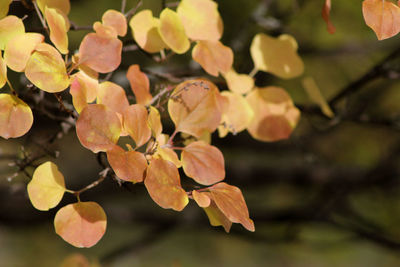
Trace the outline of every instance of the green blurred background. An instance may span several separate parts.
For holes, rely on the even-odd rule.
[[[400,266],[400,134],[400,85],[398,81],[400,64],[398,52],[387,58],[400,44],[398,37],[379,42],[363,20],[360,0],[334,0],[331,18],[338,31],[333,35],[329,34],[321,17],[322,0],[217,0],[225,28],[222,42],[235,50],[235,69],[242,73],[249,73],[253,67],[248,48],[255,33],[263,32],[275,36],[284,33],[293,35],[299,43],[299,52],[305,63],[307,75],[315,79],[325,97],[329,100],[345,89],[352,92],[334,103],[335,118],[331,120],[323,116],[309,99],[301,84],[302,77],[290,80],[282,80],[265,73],[257,73],[256,86],[278,85],[286,89],[303,112],[300,123],[290,139],[274,143],[261,143],[254,140],[246,132],[220,139],[213,134],[213,142],[225,154],[227,173],[226,182],[241,187],[256,228],[256,233],[248,233],[239,225],[233,225],[231,233],[226,234],[221,227],[211,227],[204,212],[191,202],[182,213],[161,209],[151,200],[143,186],[120,185],[111,179],[81,196],[82,200],[96,201],[104,207],[108,217],[107,232],[100,242],[90,249],[79,249],[72,247],[55,234],[52,222],[56,209],[49,212],[37,212],[27,199],[26,184],[29,180],[23,173],[13,176],[17,168],[8,164],[24,157],[22,147],[35,158],[54,150],[59,156],[55,161],[66,178],[67,188],[78,189],[94,180],[101,169],[94,154],[82,147],[77,139],[73,128],[68,135],[59,136],[49,145],[47,141],[60,131],[60,124],[36,112],[34,127],[24,138],[8,141],[0,140],[0,267],[59,266],[64,259],[74,253],[80,253],[103,266],[262,266],[285,267],[355,266],[366,267]],[[125,77],[126,68],[131,64],[138,64],[149,72],[166,73],[184,77],[188,74],[208,76],[190,59],[190,55],[171,57],[166,63],[156,63],[140,51],[131,51],[123,54],[122,70],[115,72],[111,78],[129,91],[129,84]],[[92,25],[108,9],[120,9],[121,1],[91,0],[72,1],[70,19],[78,25]],[[19,1],[13,3],[10,12],[19,16],[28,15],[25,21],[28,29],[40,27],[35,13]],[[162,7],[162,0],[144,0],[140,9],[150,8],[157,17]],[[77,49],[82,38],[88,31],[70,31],[70,50]],[[150,74],[152,88],[156,90],[167,83]],[[24,93],[24,77],[11,73],[14,84],[19,82]],[[75,201],[71,196],[65,195],[61,205]],[[127,0],[127,9],[134,7],[138,1]],[[224,90],[223,79],[214,79]],[[176,1],[165,1],[172,6]],[[124,41],[131,39],[130,32]]]

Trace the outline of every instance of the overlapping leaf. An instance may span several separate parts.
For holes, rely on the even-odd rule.
[[[224,159],[223,155],[219,149],[206,143],[203,141],[197,141],[190,144],[184,148],[181,155],[181,159],[184,172],[187,176],[193,178],[197,182],[204,185],[210,185],[222,181],[225,177],[225,168]]]
[[[227,217],[218,207],[213,200],[211,202],[209,206],[204,208],[204,210],[206,213],[209,219],[210,224],[213,226],[223,226],[224,230],[228,233],[229,232],[232,225],[232,223]]]
[[[13,39],[15,36],[24,34],[25,32],[25,28],[22,20],[16,16],[10,15],[0,19],[0,50],[4,50],[9,40]],[[2,12],[2,10],[0,7],[0,12]]]
[[[254,139],[262,141],[270,142],[288,138],[295,127],[300,117],[300,112],[294,105],[290,97],[286,92],[286,91],[278,87],[274,87],[259,88],[254,90],[247,95],[246,99],[252,108],[254,115],[253,119],[247,129]]]
[[[72,96],[72,101],[75,108],[78,113],[80,113],[84,107],[88,106],[88,103],[92,102],[96,99],[97,95],[98,87],[99,87],[98,80],[88,75],[83,71],[79,71],[71,77],[71,81],[70,92]]]
[[[113,27],[104,25],[101,23],[97,21],[93,24],[93,29],[98,35],[103,36],[109,38],[116,38],[118,37],[118,33],[116,31]]]
[[[6,139],[11,138],[15,138],[19,137],[23,135],[29,131],[33,123],[33,115],[30,107],[20,99],[18,97],[8,94],[0,94],[0,136]]]
[[[128,80],[129,80],[130,84],[132,90],[135,95],[137,104],[147,105],[152,99],[152,95],[150,93],[150,85],[149,80],[145,73],[143,73],[140,69],[139,65],[134,64],[136,65],[131,65],[128,70],[126,75]]]
[[[82,145],[95,153],[102,151],[106,151],[113,149],[120,136],[121,130],[122,128],[120,120],[115,112],[103,105],[99,104],[92,104],[85,107],[82,111],[76,123],[76,129],[77,135]]]
[[[28,184],[27,189],[30,201],[35,208],[39,210],[45,211],[53,208],[58,205],[62,198],[65,192],[65,185],[64,178],[63,174],[59,171],[57,165],[49,161],[44,163],[37,167],[33,174],[32,180]]]
[[[304,70],[304,66],[303,62],[297,53],[298,46],[296,41],[291,35],[282,35],[277,38],[274,38],[262,33],[255,35],[251,44],[250,52],[256,69],[262,71],[269,72],[281,78],[288,79],[296,77],[302,74]]]
[[[70,11],[70,0],[36,0],[36,1],[40,9],[44,15],[45,11],[45,7],[54,8],[58,9],[63,12],[63,13],[68,15]]]
[[[151,135],[151,130],[147,122],[148,118],[148,114],[147,110],[144,105],[136,104],[130,106],[124,110],[123,116],[123,120],[124,130],[132,137],[135,142],[137,147],[139,147],[143,145],[150,139]]]
[[[29,59],[26,65],[25,74],[28,79],[36,86],[41,89],[47,92],[52,93],[60,92],[66,89],[70,84],[70,80],[67,74],[65,64],[62,58],[60,53],[53,47],[45,43],[40,43],[42,44],[37,45],[34,52]]]
[[[245,94],[249,92],[254,86],[254,79],[248,75],[246,74],[238,74],[234,69],[230,69],[229,71],[224,74],[224,78],[225,78],[229,89],[233,92],[240,94]]]
[[[155,158],[160,158],[171,162],[178,168],[180,168],[182,165],[181,161],[179,160],[178,156],[174,150],[170,148],[166,147],[163,147],[159,145],[156,152],[153,156]]]
[[[57,49],[63,54],[68,54],[69,50],[68,49],[68,37],[67,33],[69,29],[69,22],[67,23],[65,14],[60,13],[63,11],[53,8],[45,7],[45,16],[50,32],[50,39]]]
[[[74,204],[70,204],[60,209],[55,216],[54,223],[56,233],[62,237],[67,242],[76,247],[86,247],[86,248],[94,246],[102,237],[106,230],[107,220],[106,215],[102,207],[98,204],[94,202],[79,202]]]
[[[160,24],[158,29],[161,37],[164,43],[172,50],[176,53],[181,54],[185,53],[190,47],[190,43],[186,35],[184,27],[177,13],[168,8],[166,8],[161,12],[160,17]]]
[[[198,192],[200,191],[193,190],[192,192],[192,196],[193,198],[200,207],[205,208],[209,206],[210,206],[211,202],[211,197],[210,199],[209,193],[205,192]]]
[[[108,10],[103,14],[102,18],[102,22],[104,26],[108,26],[113,28],[117,33],[120,36],[125,36],[127,32],[127,22],[125,17],[122,13],[115,10]]]
[[[179,211],[183,210],[188,203],[188,197],[185,191],[181,188],[179,173],[177,168],[172,162],[161,159],[152,159],[148,168],[146,176],[144,183],[151,197],[157,204],[163,208],[168,209],[170,208],[174,210]]]
[[[152,136],[156,138],[160,135],[161,135],[163,127],[162,126],[160,114],[158,110],[155,107],[151,106],[149,107],[148,124],[152,132]]]
[[[122,115],[124,111],[129,105],[128,99],[127,99],[125,91],[122,87],[117,84],[112,82],[106,81],[107,82],[100,83],[98,88],[97,95],[97,102],[98,104],[102,104],[106,106],[112,110]]]

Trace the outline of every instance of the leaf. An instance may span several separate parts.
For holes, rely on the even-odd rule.
[[[40,43],[42,44],[37,45],[34,52],[29,59],[26,66],[25,73],[26,77],[36,86],[41,89],[47,92],[52,93],[60,92],[66,89],[70,84],[70,80],[67,74],[65,64],[62,58],[60,53],[53,47],[45,43]]]
[[[239,223],[243,225],[247,230],[251,231],[255,231],[254,225],[253,221],[249,217],[249,213],[244,199],[242,193],[240,189],[222,182],[215,185],[209,188],[211,195],[212,199],[215,201],[216,205],[221,211],[231,222],[235,223]]]
[[[129,82],[132,90],[135,95],[137,104],[147,105],[152,99],[152,95],[150,93],[150,85],[149,80],[145,73],[141,72],[140,69],[139,65],[134,64],[136,65],[131,65],[128,70],[126,75]]]
[[[152,53],[160,52],[163,49],[167,47],[162,39],[158,30],[159,24],[159,19],[154,18],[151,10],[146,9],[139,12],[133,16],[129,23],[132,30],[132,35],[136,42],[141,48],[147,52]]]
[[[91,266],[87,258],[83,255],[78,253],[74,253],[65,258],[62,262],[59,267],[91,267]]]
[[[59,171],[57,165],[49,161],[47,161],[36,168],[33,174],[32,180],[28,184],[27,189],[30,201],[35,208],[42,211],[46,211],[57,206],[60,202],[64,194],[65,190],[65,185],[64,178],[63,174]]]
[[[134,151],[124,151],[120,146],[116,146],[111,150],[107,151],[107,157],[110,164],[112,168],[115,172],[118,177],[119,178],[126,181],[130,181],[135,183],[143,181],[146,169],[147,169],[147,162],[144,155],[142,153]]]
[[[205,40],[216,41],[220,39],[222,35],[223,31],[223,24],[222,20],[218,11],[218,6],[216,2],[209,0],[183,0],[178,4],[177,12],[183,24],[186,33],[189,38],[193,40]]]
[[[183,169],[186,175],[194,179],[198,183],[204,185],[210,185],[222,181],[225,177],[225,168],[224,159],[223,155],[219,149],[206,143],[203,141],[197,141],[190,144],[183,149],[181,154],[181,158]]]
[[[71,77],[71,81],[70,92],[72,96],[72,101],[75,108],[79,114],[85,106],[89,105],[87,103],[93,102],[96,98],[99,85],[98,80],[88,75],[83,71],[79,71]]]
[[[93,28],[96,33],[97,34],[104,37],[109,38],[117,38],[118,36],[117,32],[116,31],[113,27],[104,25],[101,23],[97,21],[93,24]]]
[[[178,156],[174,150],[170,148],[166,147],[160,147],[162,146],[160,143],[159,145],[156,152],[153,156],[155,158],[160,158],[171,162],[178,168],[180,168],[182,165],[181,161],[179,160]]]
[[[9,40],[5,48],[4,59],[8,67],[13,70],[17,72],[21,72],[25,70],[28,61],[31,56],[31,53],[36,49],[37,45],[44,41],[44,36],[38,33],[23,33],[25,34],[18,35],[13,38]]]
[[[122,43],[119,39],[103,36],[96,33],[88,33],[83,39],[80,45],[79,50],[79,64],[84,64],[96,71],[102,73],[106,73],[111,72],[118,68],[121,62]]]
[[[211,203],[208,207],[204,208],[203,208],[207,215],[209,219],[210,224],[213,226],[223,226],[224,230],[228,233],[230,230],[232,223],[225,215],[216,205],[214,201],[211,201]]]
[[[184,27],[177,13],[166,7],[160,14],[160,24],[158,29],[161,37],[165,44],[173,51],[178,54],[182,54],[189,50],[190,46],[190,43],[186,35]]]
[[[205,208],[209,206],[210,206],[211,202],[211,198],[207,195],[209,195],[209,193],[196,191],[197,190],[193,190],[192,193],[193,198],[199,206],[200,207]]]
[[[131,105],[124,110],[123,116],[124,130],[132,137],[136,144],[136,147],[139,147],[143,145],[150,139],[151,135],[151,130],[147,122],[148,118],[148,114],[145,106],[138,104],[134,104],[136,105]]]
[[[124,89],[116,83],[106,81],[101,83],[100,83],[98,88],[97,95],[97,104],[102,104],[121,115],[123,114],[125,109],[129,107],[129,103]]]
[[[288,138],[299,121],[300,116],[300,112],[294,105],[289,95],[282,88],[270,86],[271,87],[256,88],[247,95],[246,99],[253,111],[254,115],[253,119],[247,129],[253,138],[261,141],[270,142]]]
[[[254,115],[252,109],[248,103],[242,95],[228,91],[224,91],[220,94],[228,99],[228,109],[223,113],[222,118],[222,122],[223,126],[219,126],[218,131],[219,129],[220,137],[223,137],[227,134],[220,134],[224,132],[223,128],[227,130],[228,132],[232,132],[234,135],[246,129],[250,123]]]
[[[221,42],[217,41],[199,41],[193,49],[192,52],[192,58],[201,65],[204,70],[209,74],[217,77],[219,73],[224,73],[228,72],[231,68],[233,63],[233,53],[231,48],[224,46]]]
[[[281,35],[277,39],[262,33],[256,35],[253,39],[250,49],[251,55],[256,69],[262,71],[269,72],[281,78],[288,79],[300,76],[304,70],[304,65],[297,53],[298,46],[296,41],[291,35]]]
[[[77,202],[79,203],[70,204],[60,209],[56,214],[54,221],[55,230],[57,234],[70,244],[76,247],[84,247],[88,248],[94,246],[103,236],[106,230],[107,220],[106,215],[102,207],[98,204],[94,202]]]
[[[152,136],[156,138],[160,135],[161,135],[163,127],[162,125],[159,111],[154,107],[152,106],[149,107],[148,124],[152,132]]]
[[[312,77],[305,77],[302,81],[303,86],[308,95],[312,101],[316,103],[320,108],[323,114],[330,118],[332,118],[335,116],[332,110],[326,100],[323,96],[320,90],[315,81]]]
[[[3,59],[2,57],[2,53],[0,50],[0,88],[4,87],[7,81],[7,68],[6,64]]]
[[[127,32],[127,22],[125,17],[122,13],[115,10],[108,10],[103,14],[102,19],[103,25],[112,27],[117,33],[120,36],[125,36]]]
[[[145,186],[149,193],[152,199],[160,206],[165,209],[169,209],[170,208],[177,211],[182,211],[189,201],[187,194],[181,187],[179,173],[177,168],[172,162],[161,159],[152,159],[149,166],[147,170],[147,174],[144,182]]]
[[[330,19],[331,4],[331,0],[325,0],[325,3],[322,9],[322,16],[325,21],[327,25],[327,29],[330,34],[334,34],[336,30],[332,23]]]
[[[65,19],[67,17],[58,10],[54,8],[45,7],[45,16],[50,32],[50,39],[57,49],[63,54],[69,54],[68,45],[68,37],[67,33],[69,29],[69,22],[67,23]]]
[[[400,7],[389,1],[385,0],[364,0],[362,4],[362,8],[364,19],[367,25],[372,28],[377,36],[378,40],[383,40],[394,36],[398,34],[400,30]]]
[[[9,7],[12,1],[13,0],[0,0],[0,19],[1,19],[7,15],[9,10]]]
[[[70,0],[36,0],[37,3],[39,8],[42,12],[44,15],[45,11],[45,7],[54,8],[58,9],[63,12],[63,13],[68,15],[70,11]]]
[[[0,19],[0,50],[4,50],[9,40],[13,39],[15,36],[19,35],[23,35],[25,32],[25,28],[22,20],[16,16],[10,15]],[[3,10],[0,3],[0,14]]]
[[[31,109],[27,104],[17,97],[9,94],[0,94],[0,136],[6,139],[11,138],[16,138],[22,136],[29,131],[33,123],[33,117]]]
[[[249,92],[254,86],[254,79],[248,75],[246,74],[239,74],[232,68],[227,72],[223,74],[226,81],[229,89],[233,92],[240,94],[245,94]]]
[[[217,87],[212,82],[201,79],[191,80],[180,83],[173,92],[168,103],[168,110],[171,118],[175,125],[177,131],[187,133],[199,138],[204,132],[212,132],[216,130],[221,120],[222,111],[220,110],[219,99],[217,99],[219,92]]]
[[[103,105],[99,104],[92,104],[85,107],[82,111],[76,123],[76,130],[78,138],[84,147],[96,153],[102,151],[106,151],[113,149],[119,138],[122,127],[119,118],[115,112]]]

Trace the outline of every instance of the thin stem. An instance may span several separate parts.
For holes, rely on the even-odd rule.
[[[12,85],[9,81],[8,78],[6,81],[9,87],[12,92],[12,93],[14,96],[18,96],[17,92],[15,90]]]
[[[49,32],[46,22],[41,13],[37,5],[36,1],[32,1],[37,14],[38,14],[38,16],[42,24],[42,25],[48,34],[49,34]]]
[[[164,95],[170,91],[171,91],[171,88],[169,87],[167,87],[162,90],[155,96],[153,98],[149,104],[146,106],[150,106],[154,104]]]
[[[77,191],[69,190],[67,189],[65,192],[73,194],[78,198],[78,201],[80,201],[79,197],[81,193],[82,193],[97,186],[98,185],[102,182],[103,182],[106,177],[107,177],[108,173],[111,169],[107,167],[107,168],[100,172],[100,175],[98,179],[90,184],[81,189]]]
[[[253,69],[249,74],[249,76],[253,78],[256,74],[258,71],[258,70],[255,66]]]
[[[134,7],[125,14],[125,16],[129,22],[130,19],[132,15],[133,17],[133,14],[135,14],[137,10],[143,3],[143,1],[141,0],[139,0],[136,6]]]
[[[170,137],[167,143],[168,145],[172,146],[173,144],[173,140],[178,132],[178,131],[176,128],[175,130],[171,136]]]
[[[121,5],[121,13],[125,13],[126,4],[126,0],[122,0]]]

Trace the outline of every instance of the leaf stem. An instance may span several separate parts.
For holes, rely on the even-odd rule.
[[[255,66],[253,69],[249,74],[250,77],[255,78],[253,77],[257,74],[258,70]]]
[[[126,4],[126,0],[122,0],[121,5],[121,13],[125,13]]]
[[[32,1],[35,9],[40,21],[41,21],[41,23],[48,35],[49,35],[49,30],[48,28],[45,20],[41,13],[41,12],[38,7],[36,1]]]
[[[132,15],[133,17],[133,14],[135,14],[137,10],[143,3],[143,1],[141,0],[139,0],[135,7],[134,7],[128,11],[125,15],[125,16],[129,22],[130,19]]]
[[[98,179],[90,184],[79,190],[75,191],[66,189],[65,192],[70,193],[76,196],[78,200],[79,203],[80,199],[80,194],[86,191],[95,187],[105,180],[106,176],[107,178],[108,173],[111,169],[108,167],[101,171]]]
[[[18,96],[17,92],[15,90],[12,85],[7,78],[6,81],[11,91],[14,96]]]

